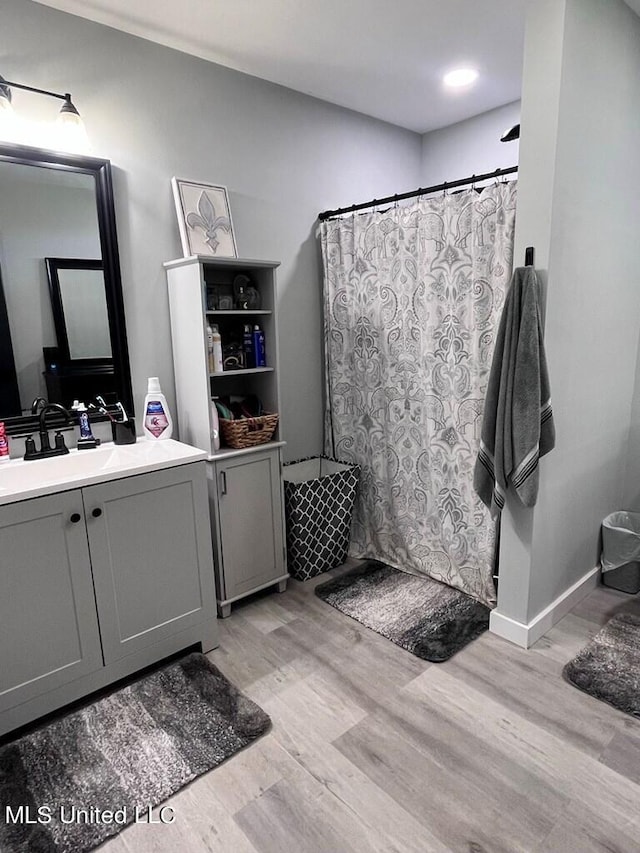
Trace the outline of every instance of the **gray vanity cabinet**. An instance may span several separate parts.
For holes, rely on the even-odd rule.
[[[105,664],[109,664],[184,630],[198,625],[215,610],[215,593],[211,565],[211,536],[207,513],[208,495],[204,476],[194,477],[194,467],[201,474],[200,464],[178,467],[87,487],[83,491],[85,511]]]
[[[0,735],[197,643],[205,653],[217,645],[216,604],[205,460],[128,476],[0,506]]]
[[[243,451],[208,463],[214,540],[219,615],[225,617],[229,615],[232,602],[254,591],[275,584],[284,592],[288,576],[285,565],[282,494],[279,447],[263,447],[248,451]]]
[[[77,490],[21,502],[1,508],[0,519],[0,712],[97,670],[103,666],[81,491]]]

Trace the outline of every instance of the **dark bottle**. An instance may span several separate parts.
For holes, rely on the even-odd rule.
[[[254,341],[251,326],[249,325],[244,325],[243,336],[243,350],[245,354],[245,366],[248,368],[252,368],[256,366],[255,359]]]
[[[253,336],[253,347],[255,367],[262,367],[266,366],[265,341],[264,334],[258,325],[255,325],[253,331],[252,338]]]

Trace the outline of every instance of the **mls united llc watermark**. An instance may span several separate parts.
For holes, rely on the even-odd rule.
[[[160,807],[153,814],[153,806],[150,804],[145,806],[125,807],[117,809],[101,809],[97,807],[81,808],[74,805],[63,805],[54,807],[46,806],[33,807],[29,805],[5,806],[5,823],[17,825],[39,824],[46,825],[58,820],[62,824],[75,824],[108,825],[112,824],[125,825],[129,823],[170,824],[174,822],[175,816],[174,810],[169,806]]]

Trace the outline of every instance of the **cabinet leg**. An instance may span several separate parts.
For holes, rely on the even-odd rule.
[[[222,604],[218,603],[217,607],[219,618],[226,618],[230,616],[231,612],[231,604]]]
[[[283,593],[286,591],[287,585],[287,580],[286,578],[277,582],[277,589],[278,593]]]

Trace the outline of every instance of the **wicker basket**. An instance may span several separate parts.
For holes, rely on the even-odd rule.
[[[220,429],[225,444],[233,448],[238,449],[253,447],[268,442],[272,437],[278,424],[279,416],[276,412],[252,418],[242,418],[231,420],[219,418]]]

